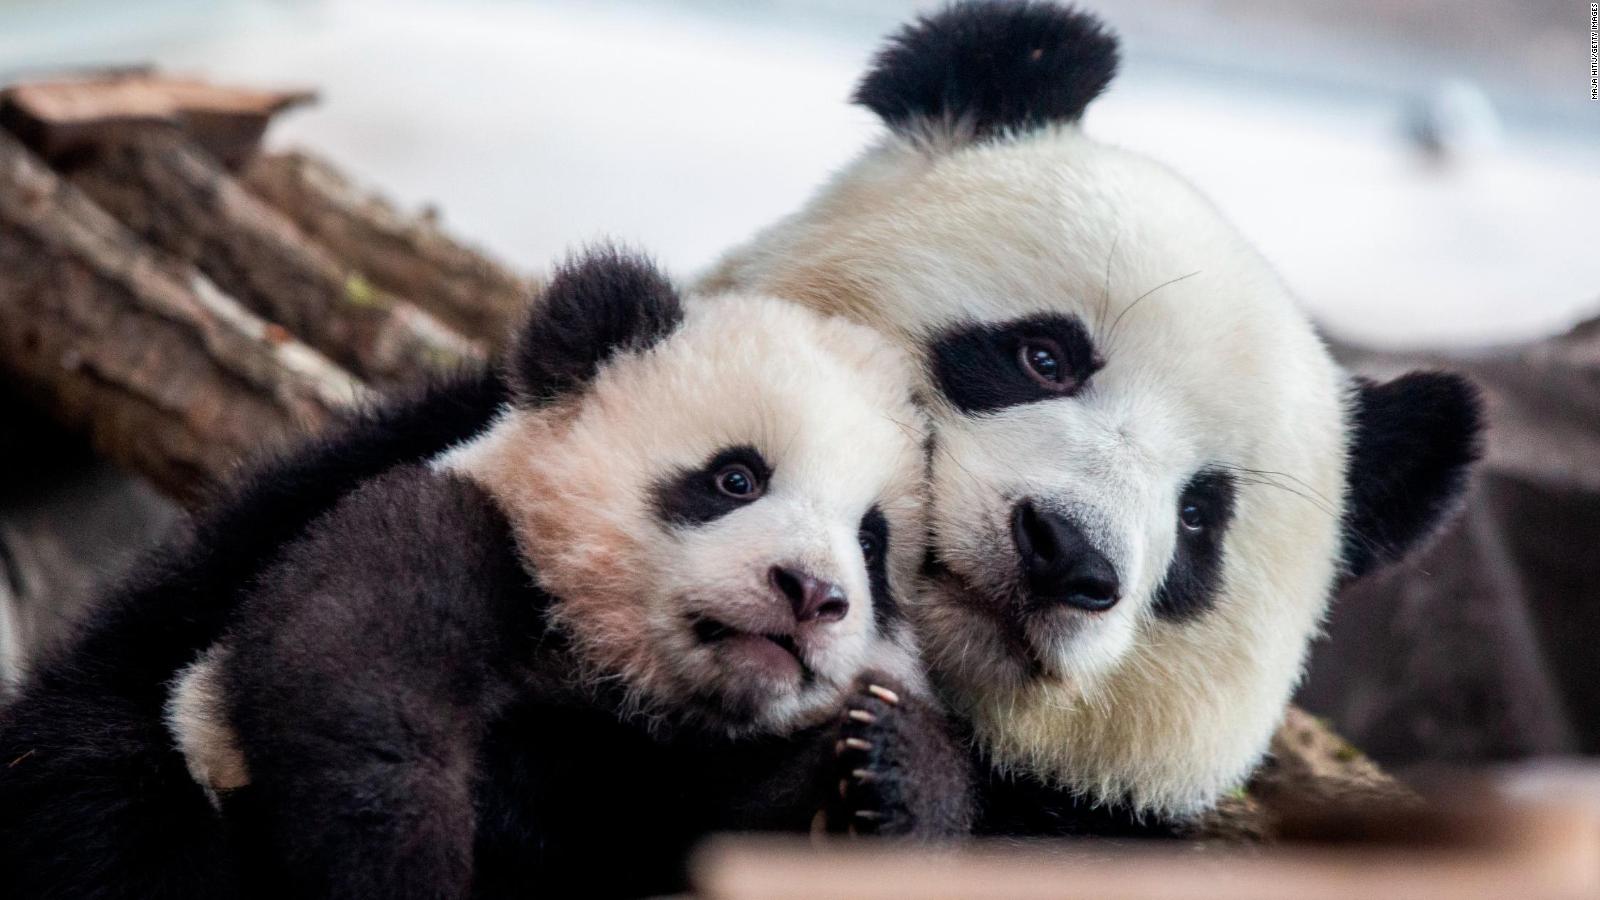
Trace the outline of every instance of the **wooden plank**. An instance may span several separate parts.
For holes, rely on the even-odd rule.
[[[1600,896],[1600,817],[1590,808],[1545,797],[1536,801],[1493,799],[1469,810],[1441,808],[1397,831],[1395,819],[1373,818],[1367,841],[1299,842],[1277,847],[1225,850],[1212,846],[1085,839],[1020,843],[982,842],[938,848],[916,848],[868,840],[814,843],[748,837],[719,839],[706,847],[694,863],[695,892],[708,900],[881,900],[910,897],[931,900],[1033,900],[1350,900],[1355,897],[1394,900],[1576,900]]]

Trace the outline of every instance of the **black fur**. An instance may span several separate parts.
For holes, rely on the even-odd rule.
[[[529,701],[514,707],[490,729],[480,756],[483,774],[478,791],[473,896],[484,898],[543,896],[621,897],[675,893],[688,890],[686,862],[694,845],[711,831],[732,827],[756,831],[804,831],[832,784],[831,751],[837,736],[833,729],[817,728],[791,737],[734,741],[683,734],[664,742],[602,709]]]
[[[1385,383],[1357,379],[1348,467],[1349,489],[1345,513],[1343,558],[1346,579],[1356,579],[1376,566],[1397,560],[1432,535],[1463,497],[1473,463],[1482,455],[1483,406],[1475,387],[1462,376],[1440,372],[1412,372]]]
[[[862,535],[870,536],[877,549],[875,554],[867,559],[870,592],[872,597],[875,623],[880,633],[885,632],[891,623],[900,618],[900,609],[888,583],[887,560],[890,543],[889,523],[879,507],[875,505],[863,516],[859,529]]]
[[[589,895],[658,893],[682,888],[682,864],[694,840],[719,830],[803,830],[833,792],[829,757],[843,726],[815,729],[784,739],[735,740],[681,726],[654,737],[623,715],[620,698],[573,682],[578,664],[562,634],[546,626],[545,612],[560,600],[537,591],[521,564],[511,529],[486,493],[462,478],[402,467],[359,489],[313,527],[262,580],[224,641],[234,652],[227,665],[228,714],[246,754],[252,784],[225,802],[231,827],[252,837],[245,869],[263,896],[332,897],[493,897],[576,891]],[[898,756],[939,761],[942,780],[908,786],[894,808],[917,836],[965,831],[965,766],[938,711],[906,697],[903,732],[916,738]]]
[[[1001,773],[975,751],[975,767],[986,775],[980,775],[978,819],[973,832],[980,835],[1076,836],[1159,838],[1177,837],[1182,833],[1183,825],[1158,817],[1137,815],[1128,803],[1094,803],[1067,790],[1046,784],[1031,775]]]
[[[1196,475],[1182,491],[1174,522],[1177,532],[1176,551],[1153,601],[1153,609],[1157,616],[1168,621],[1184,621],[1198,616],[1212,607],[1221,588],[1223,540],[1233,517],[1236,490],[1235,479],[1225,471],[1207,470]],[[1199,510],[1201,526],[1193,530],[1185,527],[1180,518],[1183,508],[1192,505]]]
[[[707,524],[745,505],[751,501],[723,493],[716,483],[716,475],[727,466],[738,464],[747,467],[763,491],[773,472],[758,450],[746,444],[723,449],[697,469],[682,472],[662,479],[653,488],[653,505],[656,512],[664,521],[686,526]]]
[[[1083,388],[1104,363],[1096,354],[1091,336],[1081,320],[1071,315],[1043,314],[1006,322],[970,322],[951,327],[929,342],[928,354],[935,381],[948,401],[963,413],[976,414],[991,412],[1017,405],[1069,396]],[[1064,392],[1048,390],[1028,375],[1019,356],[1029,341],[1048,341],[1060,348],[1067,388]]]
[[[557,268],[546,287],[541,302],[518,335],[511,355],[508,377],[521,404],[543,404],[578,389],[595,376],[605,361],[620,352],[644,350],[672,333],[683,320],[682,304],[674,287],[647,259],[612,248],[600,248]]]
[[[525,670],[541,637],[540,621],[550,599],[533,587],[517,556],[509,525],[483,490],[463,479],[403,466],[357,490],[310,530],[261,581],[223,641],[233,650],[222,675],[229,716],[245,751],[260,819],[251,829],[265,839],[249,849],[271,862],[254,870],[283,880],[266,895],[305,897],[461,897],[471,882],[478,750],[489,727],[530,679],[560,680],[558,673]]]
[[[879,674],[866,673],[858,681],[838,721],[838,734],[845,739],[835,746],[838,795],[828,812],[830,830],[891,837],[937,840],[968,834],[973,826],[975,800],[971,788],[971,761],[964,749],[948,738],[954,729],[942,710],[902,691],[899,685]],[[851,714],[866,713],[866,721]]]
[[[1051,124],[1077,122],[1088,105],[1108,86],[1118,67],[1118,43],[1099,18],[1053,3],[1000,0],[996,2],[960,2],[907,27],[888,42],[855,92],[854,101],[872,110],[897,132],[912,132],[925,123],[970,127],[974,138],[980,140]]]
[[[448,378],[407,399],[361,412],[329,432],[248,471],[226,488],[178,541],[148,557],[128,580],[98,601],[68,647],[42,660],[16,700],[0,712],[0,896],[100,898],[143,896],[227,896],[216,877],[228,862],[222,834],[161,723],[166,681],[220,635],[244,590],[295,535],[359,482],[398,464],[422,460],[484,428],[508,394],[499,376],[485,370]]]

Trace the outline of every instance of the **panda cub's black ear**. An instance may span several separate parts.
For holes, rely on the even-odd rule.
[[[517,402],[527,407],[545,403],[582,388],[615,353],[645,349],[669,335],[683,320],[682,300],[668,279],[646,257],[610,247],[591,250],[559,266],[514,339],[507,366],[507,376]]]
[[[1444,372],[1412,372],[1383,383],[1356,379],[1348,473],[1349,484],[1344,523],[1344,578],[1350,581],[1385,563],[1398,560],[1435,532],[1458,506],[1467,487],[1471,468],[1482,452],[1483,409],[1476,387],[1464,378]]]
[[[1097,17],[1052,3],[1021,0],[968,1],[919,19],[889,40],[854,93],[855,102],[872,110],[898,133],[916,133],[925,128],[955,128],[979,141],[1006,132],[1019,132],[1053,123],[1069,123],[1079,120],[1088,104],[1108,86],[1119,64],[1118,41]]]

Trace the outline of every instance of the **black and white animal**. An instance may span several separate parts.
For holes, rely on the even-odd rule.
[[[1205,811],[1255,769],[1301,675],[1307,651],[1337,584],[1402,555],[1433,531],[1460,494],[1479,445],[1480,409],[1472,386],[1454,375],[1418,371],[1378,384],[1340,370],[1272,267],[1195,189],[1157,162],[1086,136],[1078,119],[1115,74],[1118,43],[1093,16],[1044,2],[959,3],[911,25],[888,42],[854,96],[887,124],[889,133],[836,176],[808,205],[729,254],[702,280],[701,289],[769,292],[873,325],[921,356],[936,441],[931,463],[931,543],[925,588],[913,611],[935,681],[973,730],[988,777],[980,829],[1022,832],[1171,827]]]
[[[126,579],[93,603],[70,641],[33,661],[14,701],[0,708],[0,897],[234,897],[230,834],[218,822],[204,788],[194,780],[167,730],[164,714],[172,678],[219,638],[249,586],[308,525],[361,483],[396,466],[424,462],[445,447],[482,431],[509,397],[499,372],[487,368],[442,378],[413,396],[360,410],[323,434],[257,462],[223,487],[175,540],[141,560]]]
[[[4,825],[27,849],[10,854],[23,895],[220,894],[236,888],[223,869],[244,870],[249,892],[361,896],[497,896],[582,878],[588,891],[629,893],[670,888],[689,842],[713,828],[804,828],[842,773],[859,766],[867,708],[920,717],[936,732],[938,712],[923,702],[914,644],[896,603],[921,557],[922,430],[904,357],[869,329],[771,299],[745,296],[684,301],[643,262],[603,252],[559,271],[510,356],[508,401],[486,427],[459,429],[468,438],[424,465],[399,465],[340,499],[241,589],[242,602],[209,629],[155,641],[169,657],[144,663],[148,675],[165,671],[180,643],[203,655],[179,676],[165,699],[169,741],[141,730],[108,745],[86,731],[53,730],[31,694],[0,720],[0,741],[20,762],[0,778]],[[213,840],[157,855],[168,864],[198,862],[206,877],[133,858],[153,840],[132,832],[138,811],[153,809],[195,837],[196,784],[220,790],[230,846]],[[130,720],[147,712],[144,695],[118,706],[89,668],[106,660],[75,661],[41,677],[56,714],[115,709]],[[54,779],[84,774],[78,753],[106,766],[94,791],[56,780],[58,808],[45,807]],[[140,767],[176,758],[196,775],[185,793],[165,769],[151,768],[152,785],[131,782]],[[371,460],[399,450],[402,418],[359,433],[388,433],[396,443],[352,444]],[[444,391],[468,406],[495,396],[457,384]],[[39,813],[50,839],[21,834]],[[74,836],[107,856],[80,859]],[[607,865],[629,843],[636,847],[627,866]],[[122,611],[105,620],[165,621]]]

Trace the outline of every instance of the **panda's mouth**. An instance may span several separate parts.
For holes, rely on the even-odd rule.
[[[715,648],[736,660],[761,672],[786,680],[798,677],[805,680],[810,670],[803,659],[795,635],[788,633],[744,630],[721,621],[704,616],[693,616],[691,629],[700,644]]]

